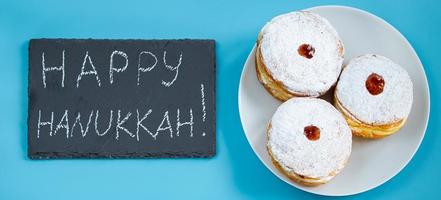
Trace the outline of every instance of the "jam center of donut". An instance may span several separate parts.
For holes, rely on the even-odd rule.
[[[370,94],[375,95],[382,93],[384,88],[385,82],[382,76],[375,73],[371,73],[373,74],[369,75],[365,83],[366,88],[369,92]]]
[[[310,126],[306,126],[304,129],[304,133],[307,138],[312,141],[315,141],[319,139],[320,137],[320,129],[318,127],[311,125]]]
[[[304,44],[300,45],[298,49],[298,53],[299,55],[304,57],[308,59],[314,58],[313,57],[315,52],[315,48],[308,44]]]

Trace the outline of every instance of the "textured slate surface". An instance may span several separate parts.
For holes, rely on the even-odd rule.
[[[130,158],[153,157],[209,157],[215,154],[216,135],[215,130],[215,40],[118,40],[32,39],[29,44],[29,78],[28,143],[28,156],[33,159],[62,158]]]

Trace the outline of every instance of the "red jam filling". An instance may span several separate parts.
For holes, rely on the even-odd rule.
[[[369,93],[373,95],[377,95],[383,92],[384,87],[385,83],[383,77],[375,73],[371,73],[373,74],[369,75],[365,83],[366,88],[369,92]]]
[[[319,139],[320,137],[320,129],[318,127],[311,125],[310,126],[306,126],[304,129],[304,133],[307,138],[312,141],[315,141]]]

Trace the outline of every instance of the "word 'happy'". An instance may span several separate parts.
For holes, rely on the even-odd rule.
[[[110,54],[109,63],[108,73],[109,79],[109,83],[112,84],[114,83],[114,76],[116,76],[116,73],[121,73],[127,70],[129,61],[129,57],[126,53],[122,51],[115,50]],[[157,66],[159,61],[157,56],[153,53],[149,51],[142,51],[138,54],[137,61],[138,59],[137,70],[137,85],[140,85],[142,73],[149,72],[153,70]],[[101,87],[101,80],[99,75],[93,62],[93,58],[90,56],[88,51],[86,51],[84,57],[82,64],[81,70],[76,79],[76,87],[79,88],[80,86],[81,80],[88,76],[93,76],[96,80],[98,86]],[[57,71],[61,72],[61,87],[65,87],[65,55],[66,53],[64,49],[61,54],[61,66],[50,67],[46,66],[45,52],[42,52],[41,56],[42,72],[42,82],[45,89],[47,87],[46,80],[46,73],[53,71]],[[175,66],[168,64],[167,59],[167,51],[163,51],[162,58],[162,63],[166,70],[174,73],[170,80],[162,80],[161,84],[166,87],[170,87],[177,80],[179,73],[179,67],[181,66],[183,57],[182,53],[180,53]],[[124,58],[125,64],[122,66],[117,66],[114,61],[116,57]],[[148,59],[152,60],[153,64],[147,66],[143,65],[143,61],[148,60]]]

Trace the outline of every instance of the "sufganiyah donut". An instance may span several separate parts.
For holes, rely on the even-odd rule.
[[[279,106],[272,118],[269,124],[267,131],[268,142],[267,143],[267,149],[272,160],[275,166],[290,179],[308,186],[313,186],[325,183],[329,181],[339,173],[344,167],[351,153],[352,141],[352,137],[351,130],[341,113],[336,110],[331,104],[321,99],[307,97],[291,98]]]
[[[336,31],[326,19],[316,14],[305,11],[299,11],[281,15],[274,18],[264,26],[258,36],[256,54],[256,68],[258,79],[264,86],[271,95],[280,100],[284,101],[293,97],[317,97],[322,95],[330,89],[336,82],[341,71],[344,54],[344,48],[340,38]]]
[[[413,84],[406,70],[386,57],[378,55],[368,54],[353,58],[344,69],[341,75],[334,94],[334,104],[337,109],[341,111],[355,135],[367,138],[381,138],[392,134],[396,132],[404,125],[411,110],[413,99]]]

